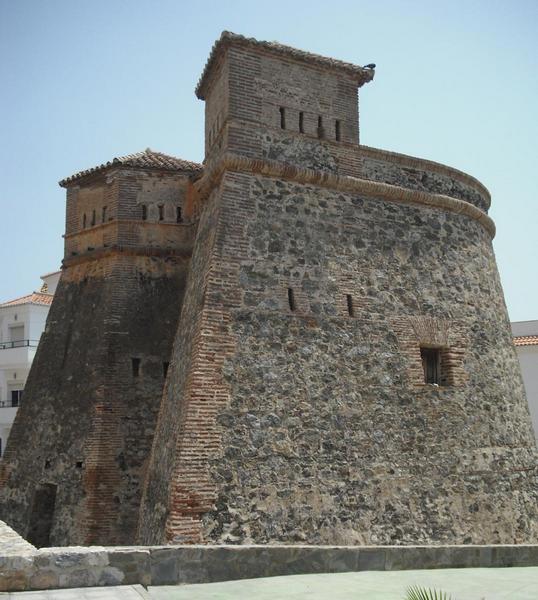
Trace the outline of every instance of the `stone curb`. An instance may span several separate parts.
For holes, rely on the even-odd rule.
[[[17,591],[80,587],[140,584],[144,586],[187,584],[298,574],[333,573],[373,570],[399,570],[416,569],[538,566],[538,545],[454,546],[286,546],[282,545],[230,546],[185,545],[180,546],[96,547],[68,547],[18,551],[0,557],[0,591]]]

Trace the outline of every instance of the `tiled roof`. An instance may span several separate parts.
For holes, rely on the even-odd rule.
[[[532,335],[530,336],[518,336],[513,338],[515,347],[516,346],[525,346],[538,345],[538,335]]]
[[[51,304],[54,296],[51,294],[39,292],[32,292],[34,293],[9,301],[0,304],[0,307],[7,307],[19,305],[30,304],[45,305],[47,306]]]
[[[58,185],[65,187],[68,183],[85,176],[117,166],[123,166],[135,168],[145,168],[175,171],[183,171],[191,173],[199,172],[203,168],[201,164],[184,160],[158,152],[153,151],[148,148],[141,152],[120,157],[116,157],[107,162],[95,167],[81,171],[60,181]]]
[[[367,69],[354,64],[308,52],[275,42],[259,41],[253,38],[249,38],[227,31],[223,31],[220,38],[214,44],[200,79],[196,88],[196,94],[199,99],[205,99],[205,89],[209,74],[218,58],[220,51],[232,43],[240,44],[270,51],[274,54],[278,54],[330,68],[336,68],[346,71],[356,77],[356,81],[359,86],[372,80],[375,73],[373,69]]]

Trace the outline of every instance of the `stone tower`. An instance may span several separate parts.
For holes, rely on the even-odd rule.
[[[3,488],[1,493],[2,517],[38,546],[100,543],[133,544],[140,498],[140,482],[144,474],[183,295],[194,228],[183,220],[182,213],[191,175],[201,167],[148,150],[138,154],[122,157],[59,182],[67,191],[64,269],[25,390],[25,397],[11,433],[0,473]]]
[[[488,216],[489,192],[476,179],[440,164],[359,146],[357,88],[373,78],[373,71],[278,45],[224,33],[213,49],[196,92],[206,103],[206,157],[203,177],[195,183],[195,209],[199,219],[188,284],[154,442],[140,520],[140,542],[356,544],[521,542],[537,540],[536,451],[491,243],[495,227]]]
[[[68,190],[66,248],[63,274],[1,469],[0,517],[37,543],[252,543],[369,544],[536,542],[538,537],[536,450],[491,242],[494,232],[487,190],[471,176],[440,164],[359,145],[358,89],[373,78],[374,71],[272,43],[260,42],[225,32],[213,49],[196,92],[206,102],[206,155],[203,167],[149,151],[114,161],[61,182]]]

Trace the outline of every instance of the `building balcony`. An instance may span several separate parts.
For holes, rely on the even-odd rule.
[[[21,340],[19,341],[0,342],[0,368],[27,367],[33,360],[38,343],[38,340]]]

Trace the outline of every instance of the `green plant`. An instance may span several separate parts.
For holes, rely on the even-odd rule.
[[[407,589],[407,594],[404,600],[451,600],[451,597],[444,592],[433,589],[429,589],[418,586],[412,586]]]

